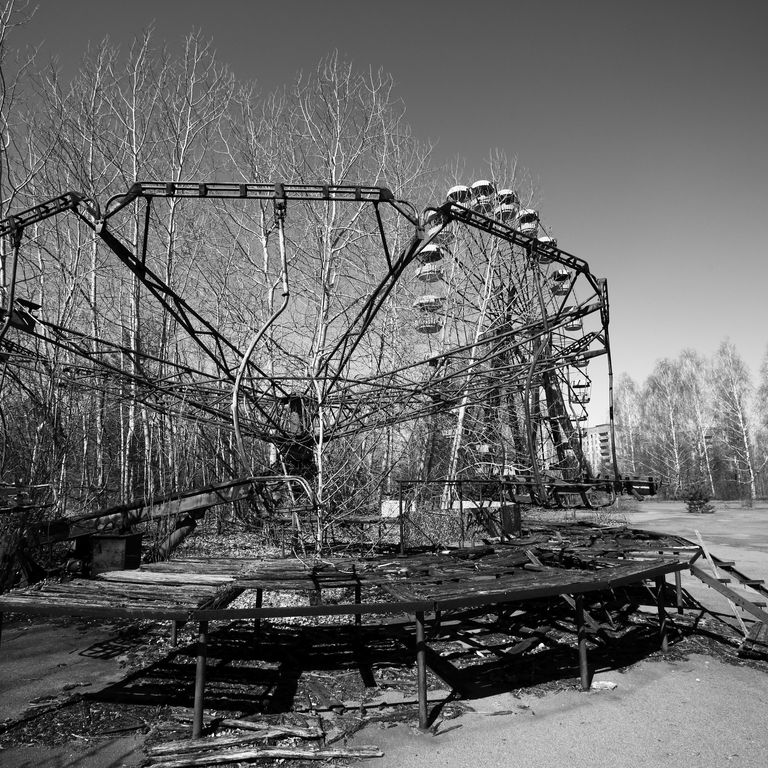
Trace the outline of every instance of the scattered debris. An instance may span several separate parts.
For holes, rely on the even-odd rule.
[[[617,685],[616,683],[609,681],[595,681],[590,685],[590,690],[600,691],[605,690],[612,690],[616,689]]]

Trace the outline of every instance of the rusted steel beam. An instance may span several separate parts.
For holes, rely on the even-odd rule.
[[[106,532],[161,518],[203,512],[212,507],[248,498],[256,485],[274,484],[279,482],[298,484],[311,492],[304,479],[294,475],[249,476],[248,477],[171,495],[153,500],[139,500],[130,504],[118,506],[75,518],[52,521],[38,525],[35,529],[41,543],[50,543],[100,532]]]

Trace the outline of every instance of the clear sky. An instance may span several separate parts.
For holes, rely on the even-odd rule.
[[[611,335],[615,370],[643,380],[658,359],[690,347],[708,355],[729,335],[756,375],[768,342],[768,44],[768,2],[692,0],[657,2],[536,0],[364,2],[360,0],[251,0],[131,0],[127,2],[80,0],[42,0],[31,24],[15,36],[16,43],[41,44],[42,59],[57,58],[66,75],[72,73],[86,45],[107,35],[124,44],[153,21],[158,37],[173,46],[195,27],[211,37],[220,57],[243,79],[256,79],[265,91],[287,82],[334,48],[360,67],[382,67],[394,77],[415,134],[437,141],[437,158],[444,162],[459,154],[467,159],[467,184],[482,174],[483,160],[494,147],[513,155],[540,180],[542,220],[563,248],[588,261],[595,275],[607,277],[611,298]]]

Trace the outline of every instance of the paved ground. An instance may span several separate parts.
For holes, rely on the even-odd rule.
[[[757,502],[752,509],[741,508],[738,502],[714,502],[717,512],[706,515],[696,515],[688,513],[683,502],[655,502],[646,500],[637,505],[637,511],[625,513],[628,525],[635,527],[681,535],[695,541],[697,529],[712,553],[724,559],[733,560],[751,576],[768,580],[768,502]]]
[[[617,683],[615,690],[583,692],[571,691],[517,699],[508,694],[470,702],[477,712],[463,715],[452,731],[453,721],[444,721],[435,735],[419,733],[415,728],[402,725],[387,729],[367,727],[356,736],[355,743],[380,745],[386,756],[373,764],[382,768],[460,768],[475,766],[494,768],[690,768],[733,766],[759,768],[768,764],[768,675],[720,663],[703,656],[692,656],[685,662],[642,662],[624,673],[614,671],[595,678]]]
[[[133,768],[140,765],[144,758],[142,747],[144,736],[130,736],[108,740],[101,739],[86,743],[79,743],[74,740],[69,745],[62,747],[46,747],[36,746],[12,748],[0,752],[0,764],[5,768]]]
[[[70,691],[91,691],[111,682],[119,680],[123,675],[118,662],[121,646],[111,625],[86,624],[68,620],[58,622],[31,620],[22,620],[12,624],[4,630],[0,647],[0,721],[17,716],[27,709],[30,702],[52,698]]]

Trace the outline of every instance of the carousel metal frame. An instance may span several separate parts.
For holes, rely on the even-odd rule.
[[[378,283],[362,300],[343,334],[323,356],[321,369],[314,376],[324,378],[323,399],[335,416],[322,430],[325,442],[446,413],[459,407],[485,403],[502,379],[522,393],[527,466],[506,479],[517,484],[517,501],[546,506],[593,506],[611,502],[619,492],[652,492],[652,483],[620,478],[613,438],[610,477],[595,477],[583,457],[580,429],[565,401],[582,405],[588,400],[588,383],[570,384],[567,371],[585,365],[592,357],[605,356],[612,399],[607,281],[592,275],[587,262],[560,249],[552,239],[538,234],[538,213],[518,205],[511,190],[490,191],[479,181],[466,195],[449,193],[447,201],[419,215],[410,203],[397,199],[386,187],[249,183],[184,183],[160,181],[135,183],[126,193],[111,197],[103,207],[91,197],[75,192],[66,193],[0,221],[0,236],[11,242],[10,264],[6,264],[0,345],[3,367],[46,367],[47,363],[23,339],[36,339],[61,348],[83,363],[68,366],[79,386],[111,391],[115,395],[129,382],[133,398],[154,409],[175,416],[196,416],[235,430],[244,466],[247,462],[243,436],[276,445],[282,455],[313,449],[314,427],[307,427],[304,413],[300,431],[284,415],[305,408],[309,399],[295,389],[298,382],[271,375],[254,360],[254,349],[291,299],[289,258],[285,249],[284,228],[288,203],[347,203],[374,208],[384,268]],[[531,269],[539,316],[478,333],[472,344],[455,344],[370,375],[357,375],[349,368],[355,351],[398,282],[408,278],[407,268],[419,263],[423,272],[441,239],[451,226],[516,250]],[[282,302],[253,336],[247,352],[240,349],[194,307],[194,298],[184,298],[147,264],[151,210],[155,198],[210,200],[271,200],[280,241]],[[98,237],[185,332],[201,352],[208,365],[200,368],[165,359],[43,319],[35,302],[17,296],[17,272],[24,233],[45,220],[70,211]],[[135,252],[112,227],[113,219],[132,203],[143,202],[143,229]],[[413,228],[408,244],[394,253],[381,214],[386,206]],[[537,423],[547,422],[557,459],[568,471],[550,472],[542,463],[541,445],[536,444]],[[599,318],[595,328],[555,348],[553,334],[565,328],[580,329],[584,318]],[[581,279],[592,291],[591,301],[573,305],[566,303],[576,281]],[[435,321],[424,327],[424,309],[433,314],[436,306],[423,299],[416,311],[422,329],[436,330]],[[161,382],[147,372],[153,363],[162,363],[167,374]],[[549,280],[556,302],[542,300],[542,285]],[[122,354],[134,362],[128,370],[118,360]],[[593,492],[604,493],[603,501],[595,503]],[[241,418],[243,403],[247,403],[248,418]],[[292,467],[285,476],[303,474]],[[613,433],[613,404],[608,418]]]

